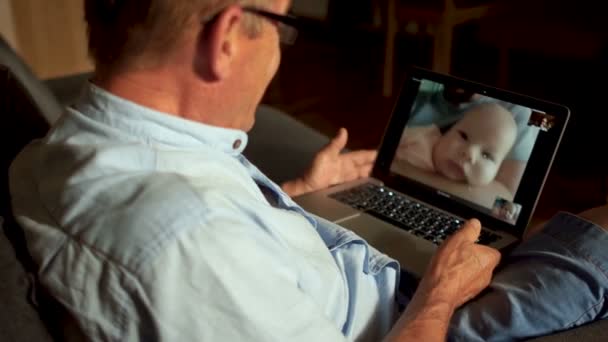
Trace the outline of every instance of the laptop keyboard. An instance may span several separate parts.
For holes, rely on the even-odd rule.
[[[440,245],[449,236],[461,228],[464,221],[394,192],[384,187],[368,183],[356,187],[332,194],[330,197],[354,208],[363,211],[380,219],[388,222],[435,244]],[[499,240],[502,236],[483,229],[477,242],[481,244],[487,245]]]

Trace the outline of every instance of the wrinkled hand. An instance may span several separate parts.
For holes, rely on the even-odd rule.
[[[345,153],[341,153],[345,147],[348,139],[348,133],[345,128],[341,128],[336,136],[323,148],[318,152],[314,158],[311,166],[303,176],[295,180],[289,181],[283,184],[282,189],[291,196],[295,196],[306,193],[326,188],[330,186],[357,179],[367,177],[370,175],[377,153],[375,150],[361,150]]]
[[[445,241],[434,256],[413,297],[403,314],[386,337],[384,341],[446,341],[449,323],[455,310],[460,306],[475,296],[489,285],[494,270],[500,259],[500,253],[496,250],[475,243],[479,236],[481,228],[480,222],[474,219],[466,222],[463,228]]]
[[[474,243],[479,237],[481,226],[479,220],[473,219],[466,222],[464,226],[456,233],[445,241],[434,256],[427,271],[420,284],[419,289],[449,303],[455,309],[474,297],[489,285],[493,271],[499,262],[501,256],[499,252],[492,248]]]

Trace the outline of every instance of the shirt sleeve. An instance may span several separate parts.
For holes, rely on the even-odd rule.
[[[163,341],[340,341],[346,340],[334,322],[328,319],[321,308],[305,293],[300,289],[295,265],[290,265],[288,254],[280,242],[245,218],[224,218],[205,223],[205,228],[196,228],[184,233],[163,255],[142,279],[147,299],[150,321]]]

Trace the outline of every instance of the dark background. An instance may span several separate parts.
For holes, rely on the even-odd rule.
[[[581,0],[577,1],[516,0],[512,1],[457,0],[455,5],[463,7],[484,3],[491,4],[494,10],[484,17],[458,26],[454,31],[451,74],[563,104],[571,108],[572,116],[541,200],[538,217],[544,218],[559,209],[576,211],[606,202],[608,171],[608,128],[608,88],[605,84],[608,79],[608,14],[604,1]],[[296,44],[285,48],[279,73],[271,84],[263,102],[276,106],[327,135],[333,135],[339,127],[346,127],[350,132],[349,148],[376,148],[379,144],[406,67],[410,64],[431,68],[433,25],[425,25],[424,20],[416,21],[418,32],[408,32],[404,28],[413,21],[400,22],[396,42],[393,97],[382,96],[385,29],[383,21],[378,22],[378,8],[384,6],[385,0],[329,0],[327,18],[310,20],[318,29],[300,33]],[[443,0],[398,0],[397,7],[421,6],[441,12]],[[501,83],[500,56],[502,52],[508,62],[502,72],[504,76]]]

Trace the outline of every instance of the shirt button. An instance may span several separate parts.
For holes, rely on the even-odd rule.
[[[233,145],[233,149],[237,149],[241,146],[242,142],[242,140],[240,139],[238,139],[234,141]]]

